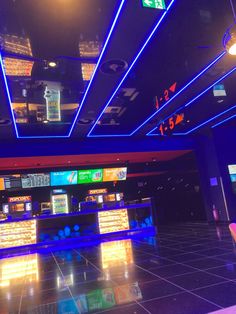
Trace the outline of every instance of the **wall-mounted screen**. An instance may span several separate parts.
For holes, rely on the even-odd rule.
[[[127,172],[127,168],[125,167],[121,167],[123,168],[109,168],[103,169],[103,180],[104,182],[109,181],[115,181],[126,180]]]
[[[234,193],[236,193],[236,164],[232,165],[228,165],[228,166],[230,177],[231,180]]]
[[[12,174],[14,175],[10,175],[4,176],[4,180],[5,188],[6,190],[11,189],[13,189],[22,188],[21,179],[21,178],[20,174]]]
[[[88,170],[79,170],[78,173],[78,184],[92,183],[101,182],[102,182],[103,178],[103,173],[102,169],[92,169]]]
[[[25,174],[21,175],[22,187],[25,188],[42,187],[46,186],[50,186],[50,177],[49,173],[37,173],[33,174]]]
[[[73,170],[75,171],[71,171],[55,172],[51,172],[50,174],[51,182],[51,186],[69,185],[77,184],[77,171]]]
[[[5,189],[4,178],[0,177],[0,191],[6,190]]]

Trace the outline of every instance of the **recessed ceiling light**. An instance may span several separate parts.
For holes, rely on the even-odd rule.
[[[53,68],[57,66],[57,63],[53,61],[50,61],[48,64],[48,66]]]

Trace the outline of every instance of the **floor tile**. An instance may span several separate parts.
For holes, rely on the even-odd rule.
[[[228,282],[212,286],[207,288],[203,288],[198,290],[195,290],[194,293],[211,301],[223,307],[228,307],[236,304],[236,283]]]
[[[224,279],[218,277],[204,272],[199,271],[197,272],[183,275],[170,278],[169,281],[187,290],[191,290],[199,288],[216,284],[225,281]]]
[[[195,296],[188,293],[181,293],[176,295],[159,299],[149,301],[142,303],[145,307],[149,311],[154,314],[164,314],[162,313],[169,314],[205,314],[220,308],[200,298]]]
[[[191,267],[184,265],[179,264],[175,264],[174,266],[171,265],[158,268],[151,269],[150,271],[155,274],[161,277],[166,278],[172,277],[178,275],[195,272],[196,270]]]

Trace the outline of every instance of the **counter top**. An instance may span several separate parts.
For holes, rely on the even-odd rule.
[[[124,206],[120,206],[103,208],[99,208],[91,210],[84,210],[76,212],[70,213],[60,214],[56,214],[44,215],[26,218],[18,217],[20,218],[7,219],[3,221],[0,221],[0,224],[4,224],[14,222],[32,220],[34,219],[37,220],[51,219],[60,218],[70,217],[84,215],[92,214],[96,214],[97,212],[115,210],[126,209],[130,209],[145,208],[151,206],[151,203],[140,203],[136,204],[125,204]]]

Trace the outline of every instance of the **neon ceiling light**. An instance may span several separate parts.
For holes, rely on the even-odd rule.
[[[99,57],[93,73],[88,85],[81,102],[81,105],[80,105],[75,117],[68,135],[70,136],[73,130],[78,117],[81,110],[84,104],[91,86],[93,81],[101,62],[101,60],[104,54],[116,24],[119,17],[122,9],[126,0],[122,0],[119,7],[114,20],[112,24],[111,28],[107,37],[104,45]]]
[[[131,134],[132,135],[138,131],[141,128],[155,116],[162,110],[167,106],[177,97],[183,92],[192,84],[199,78],[208,70],[220,60],[226,53],[226,51],[224,51],[218,56],[208,65],[196,76],[190,81],[169,100],[160,108],[140,125],[139,127],[134,130]],[[153,131],[155,129],[154,127]]]
[[[227,118],[212,126],[211,128],[214,128],[232,119],[236,117],[236,114],[233,115]]]
[[[232,110],[235,109],[236,109],[236,105],[224,111],[219,114],[216,115],[202,123],[192,129],[191,130],[184,133],[174,133],[172,134],[176,136],[181,135],[187,135],[198,129],[199,129],[204,126],[220,117]],[[214,128],[236,117],[236,114],[233,115],[217,123],[210,127],[213,128]],[[159,134],[150,133],[146,135],[149,136],[161,136],[163,135]]]
[[[166,103],[147,119],[138,127],[132,132],[130,134],[124,135],[126,134],[116,135],[89,135],[92,131],[94,129],[95,125],[93,127],[90,132],[89,132],[88,136],[93,137],[104,137],[127,136],[131,136],[134,134],[141,128],[157,114],[163,109],[167,106],[177,97],[183,92],[193,83],[199,78],[206,72],[214,65],[224,56],[226,55],[226,51],[224,51],[218,56],[209,64],[197,75],[190,81],[177,93],[168,101]],[[156,126],[154,129],[149,132],[150,133],[155,130]],[[105,107],[104,111],[106,109]],[[96,122],[97,123],[98,119]],[[146,134],[149,135],[151,134]]]
[[[87,135],[87,137],[106,137],[125,136],[131,136],[132,134],[133,133],[129,134],[125,135],[126,134],[120,135],[91,135],[91,134],[96,126],[101,117],[115,96],[122,84],[125,80],[132,69],[144,50],[147,45],[153,36],[155,32],[159,27],[167,14],[176,0],[172,0],[169,5],[164,12],[161,17],[158,21],[154,28],[146,40],[142,47],[139,51],[123,77],[113,93],[106,104],[105,105],[102,111],[98,117],[94,124]]]
[[[116,24],[119,17],[122,9],[126,0],[121,0],[119,7],[117,11],[111,27],[109,32],[102,50],[97,62],[95,69],[88,85],[80,105],[72,124],[70,129],[68,135],[64,135],[60,136],[61,135],[53,136],[19,136],[18,130],[13,110],[12,105],[11,97],[7,80],[4,68],[2,56],[1,51],[0,52],[0,59],[1,69],[2,73],[8,100],[10,106],[13,124],[14,124],[14,128],[16,135],[17,138],[31,139],[34,138],[68,138],[70,137],[76,122],[79,114],[83,106],[93,81],[96,73],[100,64],[102,58],[104,54]]]
[[[236,108],[236,105],[232,107],[209,119],[197,126],[184,134],[187,134],[185,135],[189,134],[198,129],[220,117],[226,113]]]
[[[229,71],[223,76],[208,87],[202,92],[195,97],[186,104],[180,108],[179,108],[177,112],[181,111],[182,109],[186,108],[206,93],[216,85],[229,76],[236,70],[236,67],[235,67]],[[236,108],[236,105],[228,109],[213,117],[202,123],[190,130],[184,133],[173,133],[173,135],[187,135],[191,133],[196,130],[205,125],[224,114],[235,108]],[[170,117],[174,114],[172,113],[170,116],[161,122],[159,123],[157,127],[153,128],[150,132],[145,135],[149,136],[153,136],[158,135],[160,134],[155,134],[151,133],[154,132],[158,127],[158,126]]]

